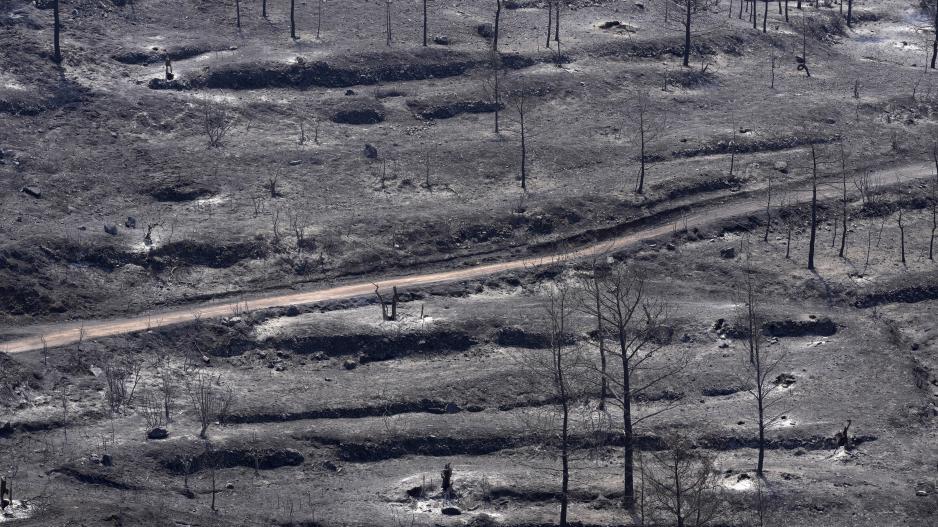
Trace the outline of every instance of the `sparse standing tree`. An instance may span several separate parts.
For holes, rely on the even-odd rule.
[[[193,410],[198,418],[200,425],[199,437],[203,439],[207,438],[206,434],[209,427],[214,421],[223,419],[229,409],[233,399],[232,388],[221,385],[220,376],[213,379],[209,374],[199,371],[192,378],[187,380],[187,389]]]
[[[502,7],[501,0],[495,0],[496,6],[495,17],[494,21],[493,34],[493,51],[497,53],[498,51],[498,43],[500,24],[500,18]]]
[[[709,524],[720,512],[723,502],[718,494],[717,474],[713,459],[694,447],[689,439],[673,433],[667,440],[668,448],[652,454],[655,466],[645,472],[647,477],[652,498],[658,509],[674,519],[672,525],[679,527],[702,527]]]
[[[549,48],[551,47],[550,40],[551,42],[551,33],[553,25],[553,0],[548,0],[547,4],[548,20],[547,28],[546,33],[546,47]]]
[[[846,155],[843,143],[842,141],[840,145],[841,155],[842,194],[842,208],[841,212],[842,220],[842,226],[841,241],[838,256],[844,259],[846,250],[848,227],[848,207],[847,186]]]
[[[906,258],[905,238],[905,234],[903,220],[903,209],[901,203],[898,209],[897,222],[900,233],[900,240],[901,262],[905,267],[907,263]]]
[[[52,4],[53,10],[53,20],[54,24],[53,31],[53,61],[56,63],[61,63],[62,57],[60,47],[60,34],[61,30],[60,15],[60,0],[53,0]]]
[[[639,149],[639,171],[635,188],[636,194],[642,194],[647,173],[647,148],[650,142],[654,140],[665,127],[664,117],[656,118],[654,114],[655,110],[650,94],[643,90],[636,94],[633,110],[638,122],[636,133]]]
[[[622,409],[623,443],[623,506],[631,511],[635,505],[634,468],[634,428],[641,422],[674,407],[668,404],[654,412],[641,416],[634,412],[632,406],[637,397],[681,371],[686,364],[686,357],[680,357],[660,366],[653,365],[653,358],[664,346],[660,331],[665,327],[667,316],[666,308],[662,303],[650,297],[646,289],[648,283],[639,271],[619,265],[603,274],[600,280],[598,309],[590,302],[583,303],[583,309],[590,316],[601,317],[618,349],[610,348],[607,353],[619,359],[621,367],[607,372],[610,402]]]
[[[236,6],[236,26],[240,31],[241,27],[241,21],[240,4],[240,0],[236,0],[235,2]]]
[[[321,38],[322,16],[324,0],[317,0],[317,31],[316,36],[317,40]]]
[[[744,291],[745,310],[743,311],[748,333],[747,337],[750,345],[749,357],[746,366],[749,370],[747,374],[752,381],[747,391],[753,398],[756,406],[758,433],[758,455],[756,473],[761,478],[763,474],[766,442],[765,434],[766,428],[779,419],[780,413],[766,415],[781,400],[776,395],[780,385],[771,382],[785,356],[784,352],[770,353],[763,333],[764,317],[758,303],[756,288],[753,279],[753,270],[751,266],[751,255],[747,252],[746,259]]]
[[[559,36],[562,0],[557,0],[554,2],[556,10],[555,19],[555,24],[554,41],[558,43],[558,52],[559,50],[559,44],[560,40]]]
[[[811,221],[808,263],[807,267],[810,271],[815,269],[815,247],[816,235],[817,213],[817,156],[815,147],[812,143],[811,149],[812,161],[812,190],[811,213]]]
[[[295,40],[298,38],[296,34],[295,13],[295,0],[290,0],[290,30],[291,38]]]
[[[766,192],[766,217],[765,221],[766,225],[763,238],[763,242],[768,242],[768,236],[770,231],[772,219],[771,210],[772,191],[772,187],[773,186],[769,185]]]
[[[764,2],[763,23],[762,28],[762,32],[765,33],[767,32],[767,18],[769,7],[769,0],[763,0]]]
[[[938,144],[933,149],[933,156],[936,168],[936,173],[932,188],[932,201],[931,205],[932,215],[932,225],[929,246],[929,260],[934,261],[934,246],[936,230],[938,230]]]
[[[266,19],[268,15],[267,14],[267,0],[262,0],[262,17]]]
[[[392,27],[391,10],[391,6],[392,0],[385,0],[386,12],[386,44],[389,48],[392,44]]]
[[[582,288],[586,294],[583,300],[592,304],[584,310],[596,320],[595,332],[600,359],[600,398],[598,409],[602,412],[606,407],[606,400],[608,396],[608,380],[606,343],[606,329],[603,323],[601,296],[602,283],[600,274],[604,272],[598,261],[593,260],[590,276],[584,278]]]
[[[523,357],[523,367],[530,379],[530,383],[556,403],[524,419],[535,434],[543,437],[544,444],[554,447],[560,460],[560,502],[559,525],[566,527],[568,513],[572,415],[575,403],[584,384],[581,373],[583,369],[582,359],[576,349],[566,344],[570,334],[568,328],[575,303],[573,292],[564,284],[558,284],[551,287],[544,297],[543,304],[549,327],[549,356],[539,351],[530,353]]]

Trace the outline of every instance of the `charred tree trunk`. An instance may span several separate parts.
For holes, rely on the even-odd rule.
[[[808,263],[807,268],[814,271],[815,267],[814,261],[815,257],[816,226],[817,220],[817,161],[815,148],[812,144],[811,152],[812,156],[812,190],[811,213],[811,224]]]
[[[907,262],[906,259],[905,241],[905,237],[903,219],[903,210],[900,206],[898,213],[897,221],[900,232],[900,243],[901,259],[901,263],[905,266]]]
[[[428,47],[428,25],[427,0],[423,0],[423,47]]]
[[[521,188],[526,191],[526,177],[527,169],[526,146],[526,134],[523,101],[519,105],[520,130],[521,134]]]
[[[502,7],[501,0],[496,0],[496,10],[494,23],[493,34],[493,50],[498,53],[498,42],[499,34],[500,16]]]
[[[291,0],[290,5],[290,22],[291,38],[295,40],[297,39],[296,33],[295,16],[295,0]]]
[[[688,67],[689,65],[689,59],[691,40],[692,7],[693,3],[692,0],[685,0],[686,5],[685,22],[685,32],[683,60],[683,66]]]
[[[60,47],[60,34],[61,30],[60,15],[60,9],[59,0],[53,0],[53,17],[54,21],[53,36],[53,61],[57,63],[61,63],[62,59]]]
[[[263,18],[267,18],[267,0],[262,0],[262,16]]]
[[[645,176],[646,162],[645,127],[644,110],[640,110],[639,114],[640,120],[639,136],[640,140],[640,170],[638,183],[636,189],[636,193],[641,194],[643,193],[643,188]]]
[[[560,25],[560,20],[561,4],[563,3],[559,0],[555,3],[556,9],[555,22],[555,26],[554,41],[560,43],[559,35]]]
[[[547,11],[548,9],[548,20],[546,36],[546,47],[550,48],[551,32],[553,25],[553,3],[548,1]]]
[[[763,20],[762,29],[763,33],[767,33],[767,18],[769,6],[769,2],[770,1],[766,0],[764,2],[764,7]]]
[[[389,48],[392,43],[392,38],[391,15],[391,0],[386,0],[386,44]]]
[[[848,27],[852,27],[852,8],[853,0],[848,0],[847,21],[847,23]],[[936,15],[936,18],[938,18],[938,15]]]
[[[936,69],[936,57],[938,57],[938,0],[936,0],[934,25],[935,33],[935,38],[933,42],[931,63],[930,65],[932,69]],[[848,8],[848,25],[849,27],[850,11]]]
[[[933,150],[933,155],[936,167],[936,176],[932,193],[932,224],[929,248],[929,259],[934,261],[934,245],[936,230],[938,230],[938,145]]]
[[[841,242],[838,254],[840,258],[844,258],[845,254],[847,239],[848,220],[847,181],[845,166],[845,153],[841,144],[842,172],[842,225]]]
[[[236,0],[236,26],[239,30],[241,27],[241,23],[240,4],[240,0]]]

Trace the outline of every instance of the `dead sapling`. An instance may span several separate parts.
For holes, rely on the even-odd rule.
[[[453,497],[452,479],[453,471],[450,463],[446,463],[441,473],[442,482],[441,487],[443,494],[444,501],[450,501]]]
[[[378,284],[373,284],[375,288],[375,294],[378,298],[378,302],[381,307],[382,316],[382,320],[387,321],[393,321],[397,320],[397,309],[399,298],[398,290],[396,286],[392,286],[392,296],[390,302],[387,302],[380,293]]]

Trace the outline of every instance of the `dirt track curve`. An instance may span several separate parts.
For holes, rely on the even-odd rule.
[[[115,319],[32,326],[14,330],[27,336],[0,344],[0,352],[17,353],[72,344],[82,339],[91,339],[140,331],[192,321],[196,319],[228,316],[240,312],[342,299],[373,294],[375,284],[382,288],[416,286],[473,279],[504,271],[542,266],[564,260],[575,260],[617,251],[635,243],[668,234],[673,228],[673,221],[654,226],[642,227],[628,234],[573,250],[545,256],[532,257],[470,267],[464,269],[396,277],[356,283],[325,289],[303,292],[280,294],[230,302],[193,305],[162,312]],[[701,226],[710,222],[762,211],[765,206],[764,198],[744,195],[738,198],[728,197],[722,204],[712,205],[688,215],[686,221],[688,228]],[[934,176],[935,167],[929,163],[917,163],[872,173],[872,179],[877,186]],[[832,185],[829,179],[818,190],[818,199],[839,198],[842,192],[840,185]],[[791,198],[803,202],[810,200],[810,190],[799,192]]]

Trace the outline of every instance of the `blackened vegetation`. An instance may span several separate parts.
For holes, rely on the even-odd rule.
[[[294,337],[273,342],[277,347],[305,355],[319,355],[330,357],[358,355],[361,363],[386,360],[416,354],[429,354],[465,351],[476,343],[469,334],[456,328],[446,327],[436,327],[421,332],[394,334],[369,334],[355,333]]]
[[[361,104],[363,105],[347,105],[337,110],[331,115],[330,120],[336,123],[344,124],[359,125],[376,124],[384,121],[386,116],[383,108],[377,106]]]
[[[723,155],[734,151],[738,154],[747,153],[770,152],[786,150],[811,145],[829,144],[840,140],[840,135],[808,135],[800,134],[787,136],[746,141],[739,141],[734,145],[732,141],[724,140],[688,149],[672,151],[672,156],[676,158],[686,158],[710,155]]]
[[[211,452],[203,452],[190,456],[177,454],[159,461],[163,467],[172,473],[179,475],[197,473],[213,464],[215,468],[223,468],[244,467],[263,470],[270,470],[288,466],[300,466],[304,461],[304,456],[299,452],[293,449],[263,448],[254,449],[247,447],[243,448],[219,448]]]
[[[504,105],[488,101],[474,100],[452,101],[424,101],[410,100],[406,103],[414,112],[417,116],[423,119],[448,119],[466,113],[487,113],[499,110],[504,109]]]
[[[915,303],[925,301],[938,299],[938,285],[932,284],[919,284],[919,285],[897,288],[892,290],[869,293],[856,300],[853,304],[859,308],[868,308],[886,304],[897,303]]]
[[[167,56],[172,60],[183,60],[192,58],[209,52],[222,50],[207,43],[197,43],[187,45],[173,46],[165,49],[165,51],[157,47],[145,49],[120,50],[112,55],[113,59],[123,64],[134,65],[147,65],[160,63],[164,61]]]

